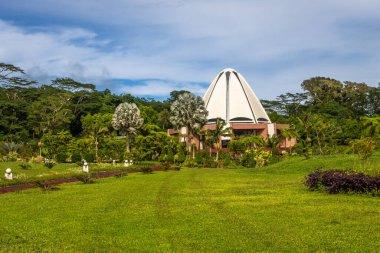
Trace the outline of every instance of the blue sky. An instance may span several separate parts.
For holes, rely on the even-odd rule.
[[[366,83],[375,87],[380,81],[380,1],[376,0],[238,0],[110,0],[106,1],[76,0],[55,1],[45,0],[0,0],[0,62],[12,63],[25,69],[28,74],[45,84],[56,77],[71,77],[79,81],[95,83],[99,89],[107,88],[116,93],[130,93],[138,96],[162,98],[169,95],[170,90],[185,89],[202,96],[209,83],[223,68],[230,67],[239,71],[249,82],[260,99],[272,99],[283,93],[300,91],[300,84],[303,80],[316,76],[326,76],[343,81],[347,80]]]

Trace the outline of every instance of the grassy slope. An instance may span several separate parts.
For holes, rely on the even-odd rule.
[[[123,251],[147,251],[181,252],[200,251],[205,252],[238,251],[250,252],[263,251],[368,251],[377,251],[380,246],[380,198],[366,195],[330,195],[318,192],[310,192],[301,183],[306,174],[321,164],[326,167],[341,168],[353,168],[361,165],[351,156],[337,156],[333,157],[316,157],[306,161],[301,158],[295,158],[261,169],[185,169],[180,171],[160,172],[150,175],[134,174],[118,179],[103,179],[92,185],[76,183],[62,185],[60,191],[42,193],[38,189],[15,193],[0,195],[0,212],[3,216],[0,220],[0,251]],[[373,160],[369,168],[375,167],[380,159],[377,155]]]

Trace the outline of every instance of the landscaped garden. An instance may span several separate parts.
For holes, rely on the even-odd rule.
[[[228,169],[224,168],[183,168],[179,171],[155,172],[151,174],[134,173],[124,177],[116,178],[98,179],[94,184],[71,183],[59,185],[60,191],[44,191],[34,189],[0,195],[2,217],[0,221],[0,251],[6,252],[23,251],[56,251],[169,252],[214,252],[237,251],[246,252],[269,251],[306,251],[375,252],[380,246],[380,198],[369,194],[329,194],[323,191],[310,191],[303,183],[306,176],[320,166],[322,170],[335,168],[348,170],[356,168],[362,171],[374,171],[379,168],[380,154],[376,153],[368,162],[364,163],[352,155],[315,156],[307,160],[301,157],[291,158],[266,167],[253,169],[243,168]]]
[[[380,110],[380,89],[361,83],[345,82],[323,77],[315,77],[302,82],[303,93],[286,93],[271,101],[262,101],[273,122],[285,123],[270,135],[254,128],[256,123],[251,124],[249,129],[234,129],[229,122],[219,117],[210,119],[203,99],[187,91],[172,91],[169,99],[161,101],[135,97],[129,94],[115,95],[108,90],[98,91],[94,85],[78,82],[70,78],[57,78],[47,85],[41,85],[23,76],[23,70],[10,64],[0,63],[0,95],[0,171],[4,176],[0,177],[0,251],[7,252],[83,252],[250,252],[339,251],[370,252],[377,251],[380,245]]]

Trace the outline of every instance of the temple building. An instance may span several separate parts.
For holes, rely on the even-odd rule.
[[[272,123],[260,101],[255,94],[251,87],[243,76],[235,70],[230,68],[226,68],[219,73],[210,84],[203,98],[206,108],[209,111],[207,124],[202,128],[205,130],[211,130],[215,129],[217,117],[223,119],[226,123],[226,127],[230,127],[235,137],[237,136],[253,134],[260,135],[265,139],[281,132],[281,129],[288,128],[287,124]],[[293,146],[295,143],[295,139],[283,139],[280,148]],[[230,137],[221,137],[222,147],[227,147],[227,143],[230,141]],[[170,129],[168,133],[172,135],[179,133]],[[186,129],[181,129],[181,136],[186,135]],[[203,140],[194,140],[200,147],[204,146],[198,144]]]

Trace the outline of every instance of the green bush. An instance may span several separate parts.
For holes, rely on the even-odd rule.
[[[55,165],[56,164],[52,161],[48,161],[44,163],[44,166],[50,169],[52,169]]]
[[[184,145],[180,144],[178,146],[178,152],[176,156],[177,156],[176,162],[181,163],[185,162],[186,158],[185,152],[185,148]]]
[[[194,160],[190,159],[186,159],[183,163],[182,165],[186,167],[192,167],[190,168],[195,167],[195,165],[196,165]]]
[[[96,158],[94,153],[87,153],[84,155],[84,159],[88,162],[91,163],[95,162],[95,160]]]
[[[24,161],[19,165],[21,168],[22,169],[27,170],[31,168],[31,166],[28,162]]]
[[[35,183],[36,186],[40,188],[40,189],[44,191],[48,191],[59,190],[60,188],[46,181],[38,180],[36,180]]]
[[[148,165],[140,165],[140,171],[144,174],[152,174],[153,172],[152,166]]]
[[[203,165],[203,157],[201,152],[199,151],[197,151],[195,155],[194,162],[197,167],[203,167],[204,163]]]
[[[67,153],[65,152],[61,152],[57,154],[56,157],[57,162],[61,163],[65,163],[68,157]]]
[[[249,168],[256,167],[262,167],[268,165],[272,156],[271,152],[269,151],[264,150],[260,148],[256,148],[258,149],[247,149],[244,154],[241,160],[241,164],[245,167],[251,167]]]
[[[86,184],[91,184],[96,182],[92,179],[92,178],[90,174],[84,174],[86,175],[81,175],[76,177],[76,179],[77,179],[83,183]]]
[[[358,140],[354,140],[350,142],[350,145],[354,153],[358,155],[360,159],[365,161],[368,160],[369,157],[371,157],[375,150],[376,146],[376,142],[374,138],[370,138],[369,137],[365,138],[362,138]]]
[[[74,163],[81,162],[82,160],[81,154],[78,152],[73,152],[71,156],[71,162]]]

